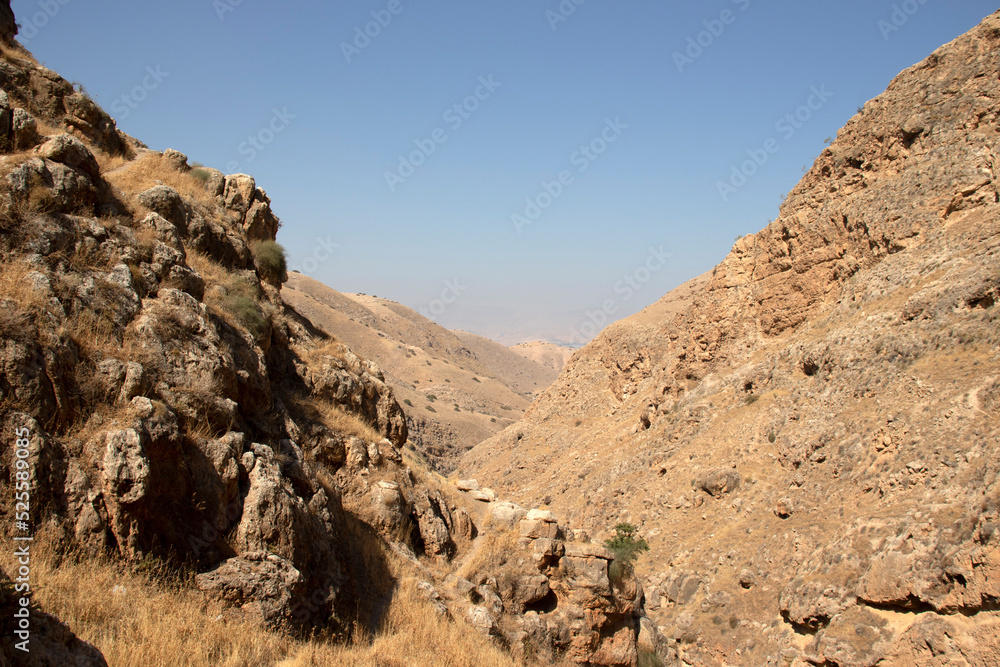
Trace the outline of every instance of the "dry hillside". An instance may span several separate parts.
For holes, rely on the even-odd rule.
[[[575,352],[574,348],[543,341],[533,341],[515,345],[510,348],[517,353],[525,357],[552,369],[557,372],[561,371]]]
[[[653,549],[638,567],[646,582],[646,606],[668,640],[659,651],[673,665],[816,665],[820,666],[1000,665],[1000,328],[996,303],[1000,295],[1000,13],[902,73],[849,121],[780,208],[780,217],[761,232],[739,240],[722,263],[633,317],[610,326],[575,357],[521,421],[467,454],[459,470],[523,503],[545,503],[575,524],[598,532],[625,518],[637,524]]]
[[[371,296],[341,293],[303,275],[292,273],[282,292],[282,298],[321,329],[342,341],[356,353],[378,364],[406,413],[409,430],[409,444],[426,456],[437,469],[448,472],[464,452],[518,419],[536,395],[554,380],[557,370],[526,358],[497,343],[471,333],[447,330],[399,303]]]

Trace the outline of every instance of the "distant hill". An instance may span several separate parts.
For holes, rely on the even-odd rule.
[[[544,341],[533,341],[511,346],[512,350],[528,359],[559,372],[563,369],[576,350],[570,347]]]
[[[426,455],[435,468],[448,472],[461,453],[498,432],[520,417],[537,395],[554,381],[558,371],[553,361],[534,358],[472,333],[448,330],[399,303],[369,295],[341,293],[303,274],[291,273],[281,293],[284,300],[318,326],[341,341],[357,354],[378,363],[407,415],[411,444]]]

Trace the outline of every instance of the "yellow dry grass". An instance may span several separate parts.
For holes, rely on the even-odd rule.
[[[304,397],[288,398],[289,406],[295,411],[304,414],[309,420],[320,422],[332,431],[358,437],[367,442],[379,442],[385,438],[370,424],[358,415],[349,412],[342,407],[325,400],[310,396]]]
[[[44,307],[48,299],[44,291],[35,287],[28,279],[28,275],[34,268],[25,261],[14,261],[0,264],[0,298],[12,300],[17,303],[20,308],[27,312],[36,312]]]
[[[301,647],[288,659],[279,663],[277,667],[438,667],[444,665],[451,667],[512,667],[516,664],[511,657],[462,620],[452,620],[438,615],[418,589],[415,578],[401,581],[392,601],[385,621],[379,633],[369,641],[359,641],[350,646],[336,647],[314,643]]]
[[[0,40],[0,54],[6,60],[16,65],[25,66],[36,66],[40,64],[38,62],[30,52],[23,48],[4,43]]]
[[[439,616],[417,588],[415,579],[402,577],[380,628],[372,637],[357,637],[347,645],[336,645],[321,639],[299,640],[268,630],[255,621],[195,590],[188,578],[175,576],[159,567],[143,568],[102,559],[58,558],[42,533],[32,547],[32,578],[35,603],[68,624],[76,635],[100,649],[111,667],[146,667],[153,665],[196,667],[345,667],[349,666],[416,667],[447,665],[457,667],[514,667],[512,658],[461,619],[453,620]],[[0,563],[8,573],[17,566],[9,549],[0,554]],[[403,566],[395,560],[392,565],[396,575]]]
[[[105,178],[111,185],[124,193],[128,198],[155,186],[161,184],[171,187],[184,197],[208,207],[214,206],[212,199],[201,181],[189,173],[182,173],[176,170],[160,155],[151,153],[130,161],[119,158],[100,157],[104,162],[102,168]]]

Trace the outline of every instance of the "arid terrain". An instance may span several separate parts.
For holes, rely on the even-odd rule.
[[[1000,295],[1000,193],[998,184],[1000,15],[992,15],[981,26],[901,74],[846,125],[783,204],[780,217],[760,233],[740,239],[722,263],[634,316],[610,326],[575,357],[521,421],[469,452],[458,469],[519,503],[542,505],[596,535],[621,519],[635,523],[653,548],[638,569],[646,587],[646,608],[669,641],[669,661],[695,665],[1000,665],[1000,485],[1000,417],[1000,330],[996,303]]]
[[[30,536],[30,577],[13,547],[0,551],[0,664],[142,667],[162,664],[306,667],[333,665],[506,667],[514,665],[888,667],[1000,664],[1000,331],[996,303],[1000,295],[1000,12],[904,72],[848,122],[784,202],[778,220],[739,241],[715,269],[686,283],[575,352],[540,342],[508,348],[473,334],[445,329],[398,303],[362,294],[344,294],[286,268],[275,204],[254,178],[190,164],[178,150],[154,151],[124,132],[91,98],[19,47],[10,3],[0,3],[0,390],[5,544]]]
[[[428,458],[438,470],[449,472],[462,453],[501,430],[520,417],[534,398],[554,380],[562,365],[557,363],[564,348],[544,343],[510,349],[475,334],[449,331],[401,304],[367,295],[342,294],[306,276],[292,273],[282,290],[282,299],[326,332],[340,340],[355,353],[378,364],[406,413],[409,430],[409,444]]]

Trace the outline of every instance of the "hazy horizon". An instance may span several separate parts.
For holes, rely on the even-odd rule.
[[[894,76],[973,26],[997,8],[987,2],[758,3],[754,0],[725,0],[678,7],[647,1],[622,5],[574,0],[479,5],[388,0],[333,6],[295,1],[275,6],[236,0],[182,0],[169,4],[69,2],[12,2],[22,30],[18,38],[44,64],[84,86],[127,132],[158,150],[173,148],[212,168],[252,174],[271,197],[292,267],[343,292],[365,292],[398,301],[450,328],[467,330],[506,343],[544,339],[580,345],[607,323],[630,315],[723,260],[736,237],[758,231],[776,216],[780,200],[858,107],[884,90]]]

